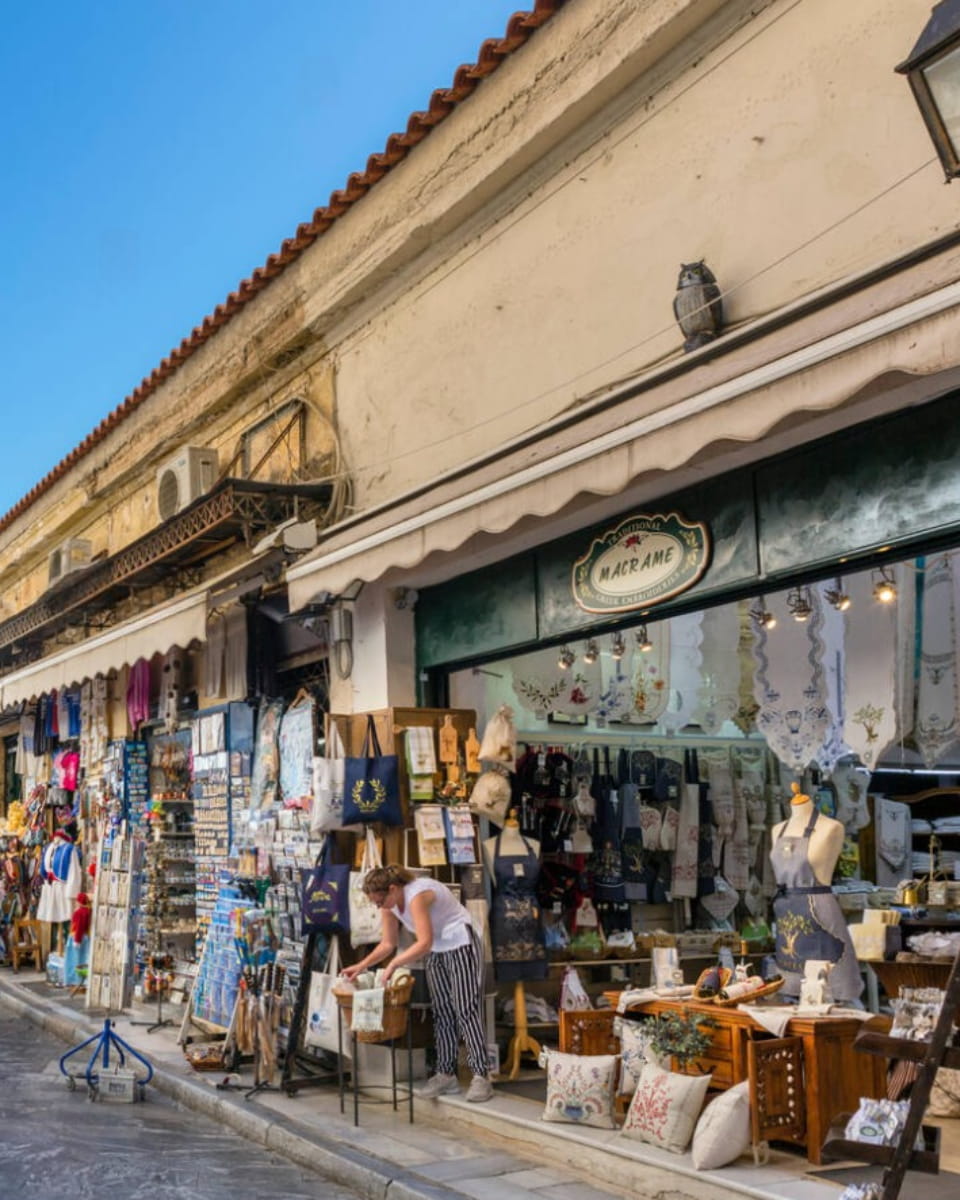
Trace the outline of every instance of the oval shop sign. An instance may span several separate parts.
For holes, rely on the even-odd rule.
[[[580,608],[591,613],[623,612],[645,607],[685,591],[700,579],[707,567],[710,549],[709,534],[706,524],[685,522],[677,513],[665,514],[639,514],[625,519],[613,529],[595,538],[587,552],[573,564],[572,583],[574,599]]]

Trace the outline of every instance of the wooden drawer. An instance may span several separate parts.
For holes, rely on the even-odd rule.
[[[725,1089],[730,1087],[735,1083],[733,1063],[728,1057],[708,1055],[691,1061],[682,1073],[693,1075],[712,1075],[711,1086],[720,1089]],[[674,1062],[674,1071],[679,1069]]]

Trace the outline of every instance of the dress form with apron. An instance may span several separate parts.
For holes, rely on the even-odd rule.
[[[855,1001],[861,993],[863,982],[845,918],[829,883],[822,880],[832,874],[839,848],[834,853],[832,827],[840,824],[822,816],[794,784],[794,802],[800,809],[809,804],[809,818],[801,833],[788,833],[790,819],[773,832],[773,844],[770,855],[778,890],[773,902],[777,931],[775,952],[777,964],[785,980],[784,995],[798,996],[805,963],[810,959],[833,963],[829,983],[834,1000],[839,1003]],[[817,837],[819,822],[828,823],[832,829],[824,829],[825,838]],[[811,845],[816,844],[817,854],[811,858]],[[820,869],[820,879],[815,870],[815,859]],[[840,826],[840,841],[844,829]]]
[[[540,871],[539,843],[521,835],[515,812],[511,810],[503,830],[484,843],[485,860],[494,884],[491,920],[495,975],[497,980],[514,980],[514,1033],[507,1052],[507,1078],[517,1079],[523,1053],[539,1058],[542,1047],[528,1032],[524,980],[545,978],[549,970],[536,886]]]

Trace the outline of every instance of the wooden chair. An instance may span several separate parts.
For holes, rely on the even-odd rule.
[[[42,944],[41,922],[36,919],[20,918],[13,921],[13,930],[9,950],[14,972],[19,972],[21,959],[31,960],[39,972],[44,970],[44,954]]]

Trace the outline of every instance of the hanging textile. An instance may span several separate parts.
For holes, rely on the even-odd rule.
[[[670,638],[670,621],[662,621],[647,627],[647,635],[651,648],[647,651],[641,651],[638,647],[633,657],[632,679],[633,683],[632,705],[629,715],[630,720],[642,723],[652,723],[658,720],[669,700],[671,643]],[[621,719],[626,720],[626,714]]]
[[[203,672],[204,682],[203,689],[204,695],[211,698],[219,697],[223,694],[224,660],[226,644],[226,623],[222,614],[214,611],[207,618],[206,637],[203,653]]]
[[[703,612],[698,612],[670,618],[670,675],[667,704],[659,718],[659,723],[667,733],[677,732],[691,722],[697,703],[700,686],[702,658],[701,652]]]
[[[922,628],[914,739],[927,768],[933,768],[958,736],[957,713],[958,706],[957,641],[957,581],[952,558],[944,555],[927,562],[923,575]]]
[[[610,720],[616,721],[631,720],[633,706],[633,686],[632,682],[634,665],[632,648],[627,643],[624,655],[620,659],[601,657],[600,661],[601,673],[601,689],[594,709],[596,725],[601,728]]]
[[[846,617],[830,603],[826,594],[831,588],[830,583],[822,582],[811,586],[810,591],[815,607],[821,618],[817,653],[823,668],[824,688],[824,702],[828,715],[828,721],[821,746],[815,759],[823,771],[829,773],[838,760],[850,752],[843,738],[844,719],[843,714],[845,655],[844,641]]]
[[[740,619],[738,606],[728,604],[704,612],[702,616],[701,677],[693,719],[708,735],[718,734],[724,723],[736,716],[740,703],[740,658],[739,653]]]
[[[790,770],[799,775],[819,754],[829,730],[831,716],[826,701],[826,683],[821,659],[823,615],[818,593],[811,592],[812,613],[805,622],[793,620],[782,595],[769,598],[768,605],[778,619],[775,630],[771,632],[759,625],[754,632],[754,654],[756,667],[754,681],[755,696],[758,706],[756,723],[771,750]]]
[[[867,766],[875,764],[883,750],[897,736],[896,691],[897,664],[899,651],[898,605],[877,604],[872,595],[873,580],[868,572],[845,579],[844,585],[851,600],[850,613],[845,615],[844,740],[851,751]]]
[[[564,673],[558,665],[558,653],[552,650],[540,650],[517,657],[511,664],[513,690],[521,706],[542,721],[549,713],[554,712],[557,704],[567,687]],[[482,750],[480,756],[484,757]]]
[[[700,787],[690,751],[685,751],[684,781],[681,786],[681,794],[671,878],[671,895],[674,900],[684,898],[695,898],[698,892],[699,854]]]
[[[144,658],[140,658],[131,666],[127,684],[126,701],[128,721],[131,732],[135,733],[141,724],[150,717],[150,663]]]

